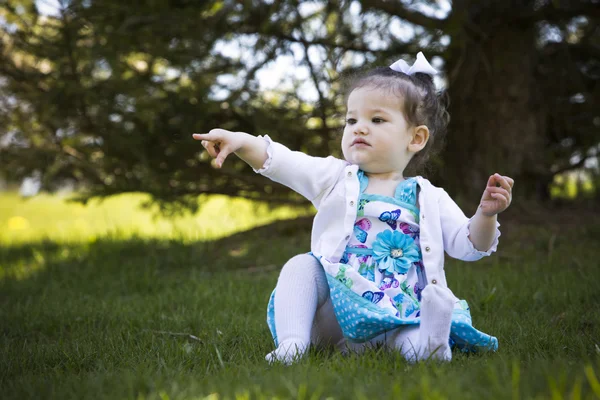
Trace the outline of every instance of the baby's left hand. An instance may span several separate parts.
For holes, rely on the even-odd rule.
[[[491,217],[507,209],[511,202],[512,198],[512,188],[514,184],[514,180],[512,178],[496,173],[488,178],[487,186],[480,201],[480,208],[484,215]]]

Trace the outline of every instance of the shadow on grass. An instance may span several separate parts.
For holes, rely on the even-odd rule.
[[[212,373],[223,368],[224,363],[239,363],[238,357],[255,357],[258,363],[273,346],[265,320],[267,302],[281,266],[296,253],[309,251],[311,218],[273,223],[215,241],[195,242],[134,238],[103,238],[92,242],[70,244],[48,241],[0,248],[0,350],[4,365],[0,367],[0,387],[3,380],[35,374],[41,377],[52,371],[64,373],[138,368],[139,363],[150,365],[154,371],[166,362],[172,371],[200,368]],[[169,360],[157,362],[152,352],[159,351]]]
[[[261,274],[268,275],[274,283],[278,272],[288,259],[297,254],[310,251],[310,233],[312,216],[291,220],[280,221],[235,234],[219,240],[193,242],[188,240],[106,237],[83,243],[66,243],[47,241],[0,247],[0,295],[38,293],[46,285],[57,282],[64,286],[90,290],[96,285],[101,296],[101,291],[120,286],[122,292],[134,290],[159,290],[162,284],[173,285],[192,276],[211,276],[217,273],[241,273],[240,277]],[[523,260],[535,260],[545,269],[544,263],[562,263],[575,271],[585,269],[586,259],[584,254],[590,251],[589,243],[600,243],[600,225],[595,217],[584,224],[581,218],[573,220],[561,216],[562,223],[540,224],[541,212],[537,211],[539,216],[534,223],[531,215],[521,221],[509,215],[503,226],[498,253],[477,263],[474,271],[500,264],[507,268],[522,268]],[[462,291],[463,279],[453,279],[454,265],[462,264],[456,272],[471,269],[470,263],[447,259],[449,278]]]

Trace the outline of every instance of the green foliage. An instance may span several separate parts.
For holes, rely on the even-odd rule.
[[[34,0],[8,0],[0,10],[0,177],[15,182],[40,171],[44,189],[54,190],[66,181],[75,181],[83,191],[82,200],[127,192],[145,192],[166,212],[177,212],[181,207],[196,210],[198,194],[225,194],[280,203],[307,203],[288,189],[255,175],[243,162],[232,156],[223,170],[216,170],[190,134],[218,127],[268,135],[294,149],[318,156],[339,155],[339,138],[344,112],[343,95],[345,79],[362,67],[388,65],[400,57],[410,59],[421,49],[430,57],[441,56],[447,86],[458,100],[452,103],[452,113],[467,124],[454,132],[455,149],[443,160],[433,160],[446,172],[480,191],[478,178],[466,179],[460,167],[466,162],[457,149],[466,149],[476,176],[492,173],[478,164],[487,159],[494,169],[516,170],[523,193],[537,187],[546,192],[555,174],[586,166],[585,160],[597,154],[599,123],[595,111],[598,107],[598,37],[595,3],[521,2],[507,12],[504,1],[455,3],[452,11],[444,10],[441,2],[425,1],[411,3],[371,1],[270,1],[139,1],[134,4],[116,0],[63,0],[56,15],[40,15]],[[489,35],[502,31],[512,38],[525,31],[533,32],[530,53],[537,64],[515,73],[513,57],[502,56],[502,48],[492,48],[493,60],[480,55]],[[294,62],[288,81],[267,92],[260,90],[257,74],[275,60],[293,56]],[[497,121],[483,120],[494,145],[467,121],[473,90],[496,96],[495,102],[478,101],[488,116],[503,110]],[[524,131],[513,129],[503,116],[523,111],[514,126],[531,126]],[[541,161],[520,165],[525,153],[540,154]],[[513,143],[535,134],[534,148]],[[510,91],[494,78],[509,72]],[[466,74],[466,83],[453,86],[457,74]],[[425,9],[436,12],[435,16],[420,12]],[[478,55],[465,61],[462,55]],[[496,44],[509,43],[500,37]],[[519,137],[514,141],[507,130]]]
[[[597,185],[599,181],[593,182],[589,175],[583,173],[579,172],[555,176],[553,184],[551,187],[551,195],[555,198],[571,199],[580,198],[593,198],[597,191]]]
[[[1,12],[6,24],[0,24],[2,32],[0,74],[4,93],[0,110],[0,134],[5,145],[0,147],[0,175],[11,181],[23,179],[34,171],[42,172],[43,189],[53,190],[66,181],[76,181],[83,190],[82,199],[135,191],[147,193],[165,209],[184,206],[195,211],[197,194],[222,194],[281,202],[307,202],[288,190],[254,174],[243,162],[232,157],[224,170],[215,171],[199,143],[191,139],[192,132],[206,132],[215,127],[275,135],[281,141],[297,148],[319,154],[329,154],[328,140],[314,141],[302,125],[317,113],[312,106],[305,107],[292,93],[283,91],[271,99],[257,91],[256,72],[278,55],[289,51],[282,39],[239,34],[247,26],[258,27],[273,17],[275,23],[283,23],[291,5],[276,3],[270,6],[251,4],[241,7],[236,2],[142,2],[134,6],[118,1],[72,1],[63,3],[58,16],[40,16],[34,4],[12,2]],[[217,49],[245,38],[255,59],[242,62],[237,56]],[[334,127],[313,129],[328,136]],[[221,83],[228,76],[232,84]]]

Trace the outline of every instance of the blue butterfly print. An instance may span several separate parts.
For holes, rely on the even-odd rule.
[[[375,280],[374,270],[374,266],[372,265],[368,265],[365,263],[361,263],[359,270],[358,269],[359,274],[367,279],[372,282]]]
[[[402,293],[398,293],[393,299],[393,303],[394,301],[396,308],[401,307],[401,305],[403,302],[405,295]]]
[[[367,231],[371,228],[371,224],[367,218],[363,218],[355,223],[354,228],[354,234],[358,241],[362,242],[360,243],[365,243],[368,235],[366,231]]]
[[[362,297],[372,302],[372,303],[377,304],[384,297],[384,293],[382,292],[377,292],[367,291],[362,294]]]
[[[421,287],[421,285],[419,281],[418,280],[416,284],[415,282],[414,290],[414,294],[415,294],[418,301],[420,302],[421,300],[421,293],[423,289],[423,287]]]
[[[361,243],[365,243],[367,239],[367,232],[358,226],[355,225],[354,228],[354,234],[357,240],[361,242]]]
[[[417,310],[417,308],[415,304],[413,303],[408,303],[405,312],[405,317],[409,317],[410,315],[411,314]]]
[[[397,221],[400,217],[401,211],[402,210],[398,209],[390,212],[386,211],[381,214],[379,218],[382,222],[386,222],[391,228],[395,230],[396,229]]]

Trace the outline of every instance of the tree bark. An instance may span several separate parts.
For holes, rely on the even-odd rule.
[[[454,1],[454,8],[462,13],[450,16],[450,26],[451,42],[447,64],[451,122],[448,131],[446,147],[442,154],[443,166],[440,177],[450,193],[464,195],[465,202],[472,203],[479,201],[489,176],[495,172],[515,178],[517,194],[532,198],[536,193],[536,178],[548,172],[544,167],[543,155],[544,145],[544,113],[535,76],[537,63],[536,46],[537,31],[535,23],[519,24],[513,21],[515,10],[508,7],[521,7],[524,12],[532,8],[532,1],[487,0],[484,7],[479,0]]]

